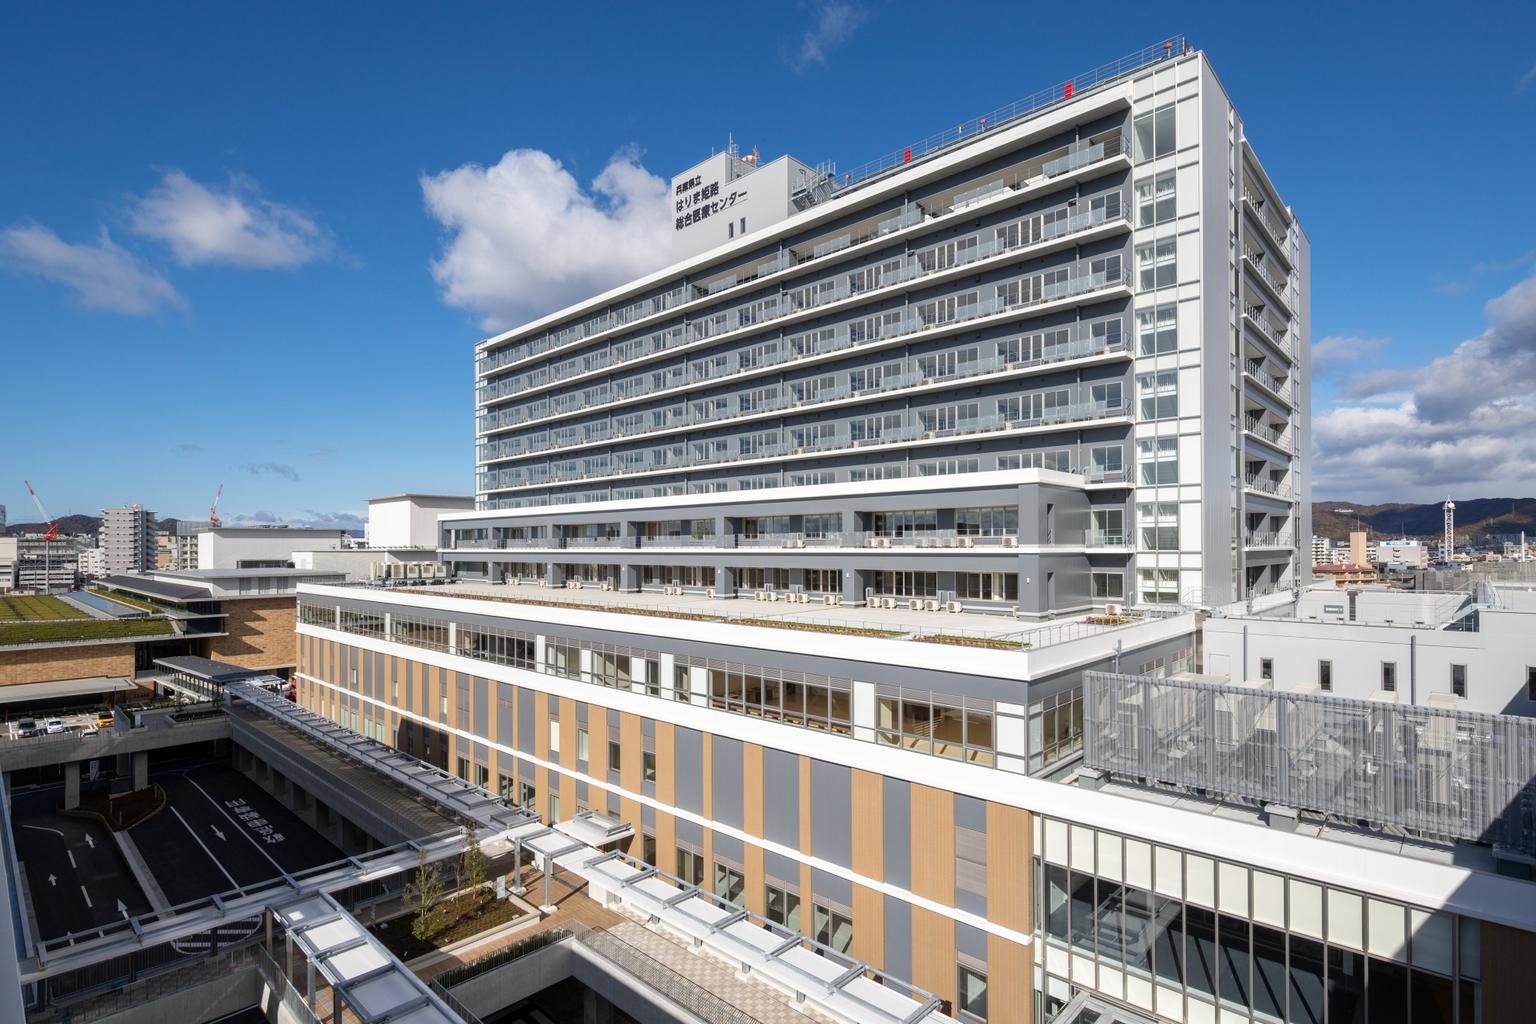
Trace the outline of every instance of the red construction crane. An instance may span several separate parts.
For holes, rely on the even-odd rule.
[[[212,526],[216,528],[222,524],[217,514],[217,508],[222,492],[222,483],[219,483],[217,491],[209,511],[209,518]]]
[[[55,540],[58,535],[58,522],[51,517],[44,507],[39,497],[28,481],[24,480],[26,487],[44,522],[48,523],[48,527],[43,536],[43,540]]]

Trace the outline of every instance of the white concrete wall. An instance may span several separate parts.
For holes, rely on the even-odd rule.
[[[369,546],[376,548],[390,547],[435,549],[439,546],[437,520],[440,515],[474,509],[474,498],[450,499],[417,498],[408,496],[396,499],[377,500],[370,502],[366,535]]]
[[[1526,666],[1536,667],[1536,616],[1523,611],[1485,610],[1479,613],[1481,629],[1477,632],[1395,626],[1256,618],[1211,618],[1204,623],[1204,672],[1228,676],[1234,681],[1260,677],[1262,659],[1272,659],[1275,688],[1289,690],[1318,684],[1320,660],[1332,662],[1332,693],[1364,700],[1381,688],[1382,662],[1396,663],[1398,703],[1428,704],[1430,693],[1451,693],[1451,664],[1467,665],[1467,699],[1457,702],[1461,709],[1489,713],[1536,714],[1536,703],[1527,699]]]
[[[197,536],[197,569],[216,569],[235,568],[240,561],[290,561],[295,550],[339,550],[342,545],[342,530],[294,529],[250,530],[246,529],[209,530]]]

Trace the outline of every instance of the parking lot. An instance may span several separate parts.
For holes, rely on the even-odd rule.
[[[9,739],[16,739],[29,735],[42,735],[51,729],[54,723],[58,724],[57,732],[79,732],[97,728],[101,724],[96,711],[40,715],[33,717],[20,717],[5,723],[6,734]]]
[[[127,831],[167,905],[176,905],[340,859],[343,853],[254,783],[228,766],[227,760],[175,761],[150,773],[150,780],[165,788],[167,806]],[[111,832],[97,820],[58,814],[63,787],[54,784],[13,791],[13,834],[30,892],[34,918],[40,937],[50,938],[97,927],[151,910],[153,903],[137,880]]]

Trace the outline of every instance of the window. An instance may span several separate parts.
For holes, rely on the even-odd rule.
[[[958,969],[957,994],[956,1008],[964,1018],[982,1021],[987,1020],[987,979],[985,974],[972,968],[962,965]]]
[[[641,849],[641,859],[647,864],[653,867],[656,867],[656,837],[650,833],[644,833],[642,836]]]
[[[1001,601],[1016,601],[1018,597],[1017,583],[1019,578],[1016,573],[955,573],[956,598],[972,600]]]
[[[1150,355],[1170,353],[1177,350],[1177,307],[1173,304],[1164,304],[1151,309],[1139,311],[1137,316],[1140,355]]]
[[[1177,284],[1176,253],[1176,238],[1167,238],[1139,245],[1135,249],[1138,271],[1138,283],[1141,290],[1148,290],[1170,287]]]
[[[1170,551],[1179,549],[1178,504],[1173,502],[1140,503],[1136,506],[1141,548],[1149,551],[1166,550]]]
[[[559,794],[551,792],[549,795],[549,821],[551,825],[561,820],[561,806]]]
[[[813,923],[816,941],[840,953],[849,953],[852,947],[853,935],[853,924],[850,917],[836,911],[820,903],[813,903]]]
[[[1273,658],[1260,658],[1260,679],[1273,681],[1274,677],[1273,672]]]
[[[1169,104],[1136,116],[1133,121],[1134,135],[1134,158],[1138,162],[1168,155],[1174,152],[1176,145],[1175,105]]]
[[[514,797],[515,787],[514,780],[509,776],[498,774],[498,796],[505,800],[512,800]]]
[[[717,861],[715,865],[713,890],[715,895],[733,904],[740,906],[744,906],[744,875],[740,870],[721,862]]]
[[[765,895],[766,915],[769,920],[797,933],[800,928],[800,898],[798,893],[786,886],[775,885],[771,882],[765,886]]]
[[[1176,217],[1175,183],[1176,179],[1175,172],[1170,170],[1151,177],[1143,178],[1135,183],[1137,210],[1137,227],[1145,227],[1170,221]]]
[[[577,731],[577,760],[581,762],[587,762],[589,759],[589,735],[587,730],[580,727]]]
[[[1090,448],[1090,466],[1088,475],[1091,480],[1117,481],[1123,478],[1123,445],[1103,445]]]
[[[642,753],[642,777],[643,781],[652,783],[656,782],[657,773],[656,766],[656,757],[654,752],[647,751]]]
[[[530,809],[534,809],[537,797],[536,789],[531,783],[525,782],[519,783],[519,793],[518,802],[520,806]]]
[[[1467,697],[1467,667],[1463,664],[1452,664],[1450,668],[1451,680],[1451,691],[1456,697],[1463,698]]]
[[[702,886],[704,875],[704,864],[702,855],[694,851],[680,847],[676,851],[677,876],[686,883],[696,886]]]
[[[1331,660],[1319,660],[1318,665],[1318,682],[1319,690],[1323,692],[1331,692],[1333,688],[1332,685],[1332,665]]]
[[[1114,600],[1118,601],[1124,599],[1124,574],[1119,572],[1100,572],[1096,571],[1091,573],[1091,596],[1096,600]]]
[[[610,771],[616,772],[621,770],[621,744],[617,741],[609,741],[608,746],[608,766]]]
[[[1151,373],[1138,374],[1137,380],[1141,417],[1144,421],[1178,417],[1178,372],[1175,368]]]
[[[1536,701],[1536,667],[1526,666],[1527,682],[1527,699],[1531,701]]]
[[[457,759],[456,772],[457,776],[461,779],[468,781],[469,777],[469,773],[468,762],[466,758],[460,757]]]
[[[1138,447],[1140,466],[1140,483],[1144,485],[1157,485],[1176,484],[1178,480],[1178,462],[1177,437],[1138,439]]]
[[[1141,598],[1144,603],[1177,603],[1179,596],[1179,573],[1177,569],[1161,569],[1139,569],[1141,592]]]
[[[1389,692],[1396,692],[1396,663],[1390,662],[1383,662],[1381,665],[1381,690]]]
[[[548,723],[548,733],[549,739],[548,746],[550,755],[558,755],[560,748],[560,724],[558,719],[551,719]]]

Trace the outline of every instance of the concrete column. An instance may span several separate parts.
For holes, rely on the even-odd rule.
[[[855,569],[843,569],[842,596],[845,605],[861,604],[864,600],[865,581],[863,571]]]
[[[139,751],[132,754],[132,790],[137,791],[147,788],[149,784],[148,777],[148,751]]]
[[[80,763],[71,761],[64,764],[64,794],[63,809],[68,810],[77,808],[80,803]]]
[[[639,567],[635,565],[626,563],[621,566],[618,586],[619,590],[626,592],[638,592],[641,588]]]

